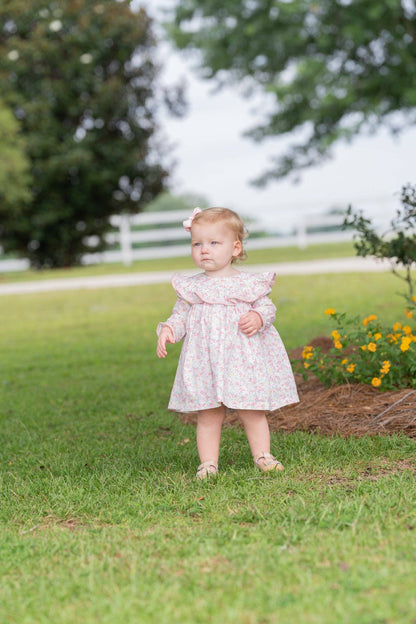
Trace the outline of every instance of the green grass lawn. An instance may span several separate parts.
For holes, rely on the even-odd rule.
[[[1,468],[0,542],[1,554],[0,621],[9,624],[128,624],[132,623],[319,624],[414,624],[415,618],[415,441],[404,437],[326,438],[301,432],[272,434],[272,449],[287,467],[283,475],[265,476],[255,471],[242,429],[224,429],[220,462],[221,473],[216,482],[199,483],[194,480],[197,458],[194,427],[184,424],[166,408],[181,345],[171,346],[167,360],[159,361],[155,354],[155,325],[169,314],[175,298],[169,284],[106,290],[50,293],[3,297],[0,302],[0,446]],[[387,273],[281,277],[272,294],[278,306],[278,328],[289,350],[332,328],[323,313],[326,306],[361,314],[376,313],[386,321],[402,320],[402,301],[393,294],[399,285],[392,275]]]

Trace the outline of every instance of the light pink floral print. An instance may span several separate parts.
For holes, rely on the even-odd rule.
[[[165,324],[171,328],[176,343],[184,338],[183,346],[168,408],[180,412],[192,412],[217,407],[221,404],[233,409],[274,410],[285,405],[299,401],[291,365],[281,339],[273,324],[277,310],[268,296],[275,280],[275,273],[252,274],[245,272],[239,272],[233,276],[213,278],[202,273],[190,278],[175,275],[171,281],[178,297],[171,316],[165,323],[160,323],[157,330],[158,335]],[[248,338],[238,327],[239,318],[250,310],[254,310],[261,315],[263,325],[259,332]]]

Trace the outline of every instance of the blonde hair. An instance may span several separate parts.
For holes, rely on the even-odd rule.
[[[247,256],[243,246],[243,242],[248,236],[248,231],[239,215],[232,210],[221,207],[212,207],[203,210],[194,216],[192,224],[208,222],[209,223],[223,222],[226,226],[230,228],[235,235],[237,240],[241,243],[241,251],[237,256],[233,257],[232,262],[245,260]]]

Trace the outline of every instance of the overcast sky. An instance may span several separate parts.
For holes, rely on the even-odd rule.
[[[164,46],[161,53],[164,70],[164,80],[170,82],[180,79],[187,80],[188,115],[181,119],[163,118],[163,132],[174,147],[173,154],[177,162],[172,179],[172,190],[176,193],[190,192],[205,195],[210,204],[227,206],[244,214],[257,216],[267,223],[290,225],[298,212],[319,213],[336,206],[346,206],[351,203],[373,217],[377,213],[391,216],[398,205],[397,195],[402,185],[408,182],[416,183],[416,128],[409,129],[394,139],[386,130],[380,130],[376,136],[358,138],[350,144],[339,144],[334,150],[334,157],[324,164],[301,172],[301,182],[295,185],[287,181],[270,183],[264,190],[253,187],[249,182],[266,169],[271,156],[281,154],[289,139],[278,138],[259,145],[241,135],[261,120],[261,111],[253,112],[262,102],[262,98],[245,99],[234,90],[228,88],[218,93],[213,93],[213,84],[199,79],[193,68],[195,60]],[[153,15],[159,6],[169,4],[171,0],[151,0],[150,9]]]

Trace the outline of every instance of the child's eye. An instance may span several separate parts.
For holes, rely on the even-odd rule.
[[[218,243],[218,241],[213,241],[212,240],[211,245],[217,245]]]
[[[201,243],[197,242],[196,242],[192,243],[193,248],[194,247],[197,247],[201,245]]]

